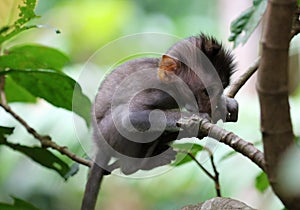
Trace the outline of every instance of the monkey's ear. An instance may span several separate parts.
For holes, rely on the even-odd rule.
[[[159,64],[158,75],[160,80],[163,81],[167,82],[171,81],[175,73],[176,75],[177,70],[179,70],[180,66],[180,62],[177,60],[167,55],[163,55]]]

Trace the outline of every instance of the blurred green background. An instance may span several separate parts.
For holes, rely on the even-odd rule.
[[[84,0],[40,0],[35,13],[43,17],[34,21],[44,25],[38,30],[32,30],[21,35],[6,45],[29,42],[39,43],[58,48],[71,57],[71,63],[64,71],[77,80],[88,59],[94,52],[112,41],[123,36],[146,32],[155,32],[169,34],[183,38],[203,32],[214,36],[230,49],[231,45],[227,40],[229,33],[230,22],[249,6],[250,1],[230,0],[195,0],[183,1],[167,0],[163,1],[153,0]],[[198,203],[215,196],[214,183],[193,162],[183,166],[175,168],[161,175],[145,179],[126,178],[114,175],[107,177],[104,181],[98,202],[98,209],[123,210],[129,209],[146,210],[162,209],[167,210],[177,209],[185,205]],[[80,166],[80,172],[65,182],[59,175],[38,165],[24,156],[5,147],[0,147],[0,202],[11,202],[11,195],[27,200],[44,210],[62,210],[79,209],[87,175],[87,167]],[[269,188],[265,193],[261,193],[256,190],[254,184],[256,175],[260,172],[259,168],[241,155],[236,155],[224,161],[220,160],[223,155],[232,150],[225,145],[219,144],[214,153],[220,177],[222,195],[240,200],[257,209],[281,209],[282,205]],[[79,122],[74,127],[74,116],[69,112],[53,107],[42,100],[37,104],[13,104],[13,108],[33,127],[41,133],[50,134],[58,144],[67,146],[79,155],[83,155],[84,151],[80,144],[89,144],[91,140],[90,132],[83,122]],[[259,106],[257,96],[255,92],[255,76],[245,86],[237,96],[240,107],[239,122],[224,125],[224,127],[235,132],[244,139],[255,142],[261,139],[259,129]],[[258,57],[259,33],[259,28],[246,45],[234,50],[238,64],[238,70],[234,77],[238,75]],[[291,110],[295,133],[300,134],[300,116],[296,109],[300,107],[299,93],[297,89],[291,99]],[[31,145],[38,143],[22,127],[17,126],[15,133],[8,140]],[[97,63],[94,74],[87,77],[93,87],[98,86],[102,75],[109,69],[105,64]],[[3,7],[0,11],[0,23],[5,24],[12,20],[3,14],[11,14],[9,8],[3,6],[19,1],[0,0]],[[0,109],[0,124],[14,126],[19,124]],[[132,47],[124,45],[124,49],[119,49],[112,53],[118,53]],[[95,93],[86,93],[92,99]],[[211,170],[209,162],[203,164]],[[298,58],[296,41],[294,46]],[[54,33],[57,28],[61,34]]]

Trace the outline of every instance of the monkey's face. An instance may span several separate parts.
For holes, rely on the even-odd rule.
[[[186,101],[186,108],[191,111],[199,113],[207,113],[210,118],[214,122],[218,121],[219,119],[226,120],[227,111],[226,106],[226,102],[223,96],[223,88],[219,80],[214,78],[209,75],[202,74],[202,79],[195,75],[192,77],[190,77],[190,80],[186,82],[193,93],[198,107],[191,107],[191,104],[189,104],[189,101]]]

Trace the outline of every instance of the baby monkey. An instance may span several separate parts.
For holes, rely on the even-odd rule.
[[[179,129],[176,122],[181,118],[196,115],[207,118],[213,122],[220,120],[231,122],[237,121],[238,105],[236,101],[223,95],[223,90],[229,85],[230,77],[234,70],[234,64],[232,54],[213,38],[201,34],[184,39],[176,43],[160,58],[140,58],[129,61],[121,65],[111,72],[102,83],[96,97],[92,112],[95,147],[96,148],[94,162],[90,171],[81,210],[94,210],[98,193],[103,176],[118,168],[126,175],[134,173],[139,170],[149,170],[159,166],[168,164],[175,159],[176,153],[169,144],[175,140],[187,137],[194,137],[203,138],[197,127],[189,129]]]

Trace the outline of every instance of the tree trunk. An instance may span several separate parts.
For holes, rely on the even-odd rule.
[[[265,15],[263,33],[261,42],[262,46],[262,52],[261,61],[258,73],[257,90],[259,95],[261,114],[261,130],[263,138],[264,150],[268,177],[271,185],[275,193],[281,200],[288,209],[300,209],[300,195],[289,196],[284,193],[284,186],[278,182],[278,165],[288,148],[294,144],[294,136],[290,116],[290,110],[288,98],[288,57],[289,45],[292,23],[293,14],[297,6],[297,0],[269,0],[266,13]]]

